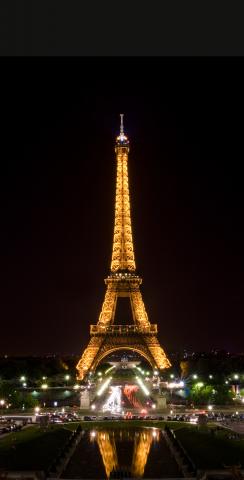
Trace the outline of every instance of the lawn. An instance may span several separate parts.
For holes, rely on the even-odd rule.
[[[148,427],[156,427],[161,429],[165,429],[164,428],[166,424],[171,428],[175,430],[183,427],[186,424],[182,422],[169,422],[157,420],[121,420],[117,421],[111,420],[106,421],[81,421],[80,424],[83,429],[100,428],[104,429],[105,428],[113,428]]]
[[[191,427],[193,426],[185,427],[177,429],[175,433],[176,437],[181,443],[196,466],[197,468],[214,469],[223,469],[225,465],[229,466],[230,465],[239,464],[244,465],[244,439],[238,440],[229,439],[228,436],[229,432],[226,430],[222,430],[216,431],[214,435],[211,433],[211,429],[204,427]]]
[[[54,459],[58,454],[60,450],[68,440],[71,434],[71,431],[75,424],[71,425],[67,425],[68,429],[63,426],[50,426],[46,428],[35,426],[31,426],[19,432],[15,432],[10,434],[5,437],[0,439],[0,468],[27,470],[45,470],[50,466]]]

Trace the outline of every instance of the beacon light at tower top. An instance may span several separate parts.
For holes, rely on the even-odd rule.
[[[128,143],[128,137],[124,134],[124,130],[123,119],[124,114],[120,114],[121,121],[120,128],[120,134],[116,139],[118,143],[123,142],[121,143],[125,142]]]

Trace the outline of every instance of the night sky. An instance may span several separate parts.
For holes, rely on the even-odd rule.
[[[243,58],[49,58],[3,59],[1,111],[1,225],[0,354],[19,355],[36,354],[79,354],[89,340],[89,325],[97,322],[105,291],[104,279],[109,272],[113,232],[116,166],[114,149],[115,137],[119,131],[119,113],[125,113],[125,131],[130,141],[129,173],[134,244],[138,271],[143,278],[142,290],[150,321],[159,325],[159,338],[166,351],[226,349],[232,352],[243,352],[244,269],[243,258],[243,177],[242,172],[244,127]]]

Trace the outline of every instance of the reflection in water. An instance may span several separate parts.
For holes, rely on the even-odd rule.
[[[143,430],[135,432],[130,430],[124,430],[116,431],[116,439],[115,436],[115,431],[103,430],[95,432],[91,432],[90,437],[92,441],[96,441],[99,447],[107,477],[108,479],[112,471],[119,469],[119,463],[117,453],[115,439],[119,442],[127,440],[128,441],[133,441],[134,445],[131,469],[129,465],[126,465],[134,477],[139,478],[143,477],[144,472],[151,446],[153,440],[160,441],[160,435],[159,430],[153,429],[141,429]]]
[[[108,428],[86,431],[78,444],[61,478],[72,479],[92,479],[117,478],[123,470],[135,478],[149,478],[154,479],[163,478],[167,479],[172,478],[178,478],[182,477],[177,464],[172,456],[164,436],[159,429],[140,427],[136,428],[130,427],[128,421],[128,427],[124,428]]]
[[[112,470],[116,470],[118,467],[118,461],[115,442],[114,435],[113,437],[112,432],[104,431],[98,431],[97,434],[97,441],[102,458],[104,465],[107,477],[109,478]]]
[[[144,430],[136,433],[134,443],[134,449],[132,463],[132,467],[131,471],[133,477],[139,478],[143,476],[148,457],[150,450],[151,444],[153,439],[159,441],[159,430]]]

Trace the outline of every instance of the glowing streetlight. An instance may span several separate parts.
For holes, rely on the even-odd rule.
[[[155,409],[156,409],[156,405],[154,404],[152,404],[152,408]]]
[[[239,375],[237,374],[235,374],[234,376],[234,380],[235,378],[236,380],[239,379]]]
[[[65,380],[69,380],[70,379],[70,375],[66,375],[65,378]]]
[[[213,375],[210,374],[209,377],[211,380],[213,377]]]
[[[25,376],[21,376],[20,379],[21,382],[23,382],[27,379],[26,378]]]
[[[37,408],[36,406],[34,410],[35,412],[37,415],[40,411],[40,407],[37,406]]]
[[[208,405],[208,410],[210,410],[210,412],[213,408],[213,406],[212,405]]]
[[[174,379],[172,378],[174,378],[174,374],[170,374],[170,378]]]
[[[47,389],[48,387],[48,385],[46,384],[42,384],[41,387],[43,390]]]
[[[102,376],[102,373],[100,372],[98,372],[98,376]]]
[[[197,382],[195,385],[195,386],[200,388],[204,386],[204,383],[202,382]]]
[[[3,406],[5,405],[5,400],[3,399],[0,400],[0,405]]]
[[[96,405],[94,404],[92,404],[91,407],[92,410],[95,410],[96,409]]]
[[[198,378],[198,375],[197,374],[193,374],[193,378],[196,379]]]

